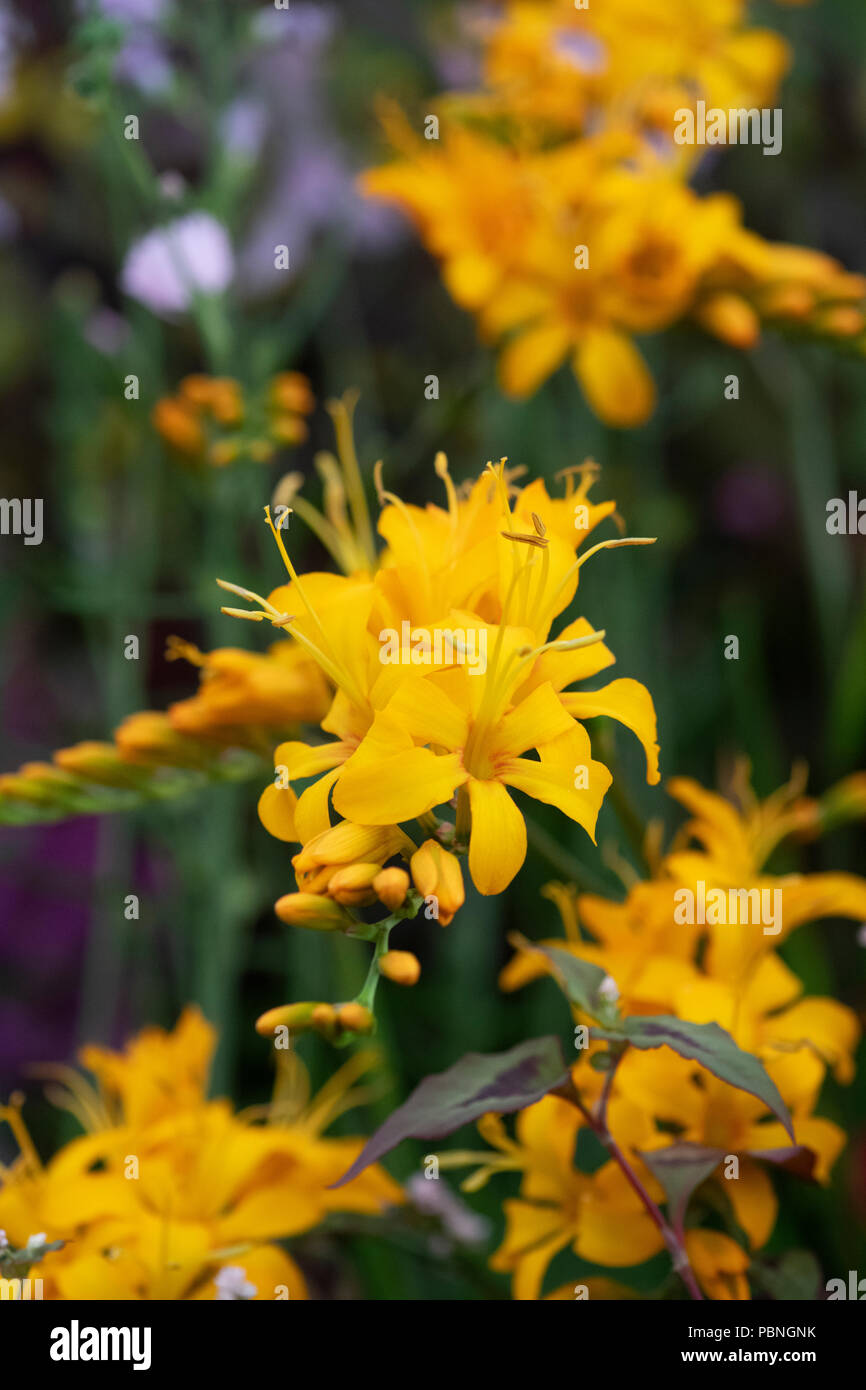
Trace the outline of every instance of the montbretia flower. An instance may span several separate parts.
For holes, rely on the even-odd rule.
[[[15,1105],[0,1110],[18,1142],[21,1157],[0,1176],[0,1222],[12,1245],[24,1245],[33,1230],[45,1231],[48,1241],[63,1240],[63,1249],[46,1253],[38,1266],[47,1299],[218,1299],[230,1285],[257,1299],[308,1297],[300,1267],[274,1241],[312,1229],[332,1210],[352,1210],[372,1216],[404,1200],[400,1188],[378,1167],[335,1195],[328,1188],[360,1150],[362,1140],[322,1137],[330,1122],[364,1097],[352,1085],[375,1060],[370,1052],[355,1055],[310,1101],[305,1074],[294,1053],[274,1053],[284,1061],[274,1102],[237,1115],[227,1100],[207,1100],[206,1087],[216,1034],[196,1009],[186,1009],[173,1032],[147,1028],[121,1054],[89,1046],[81,1059],[96,1078],[96,1087],[69,1066],[49,1069],[57,1101],[71,1111],[85,1131],[42,1165]]]
[[[449,509],[409,509],[378,480],[388,550],[378,568],[348,577],[297,574],[278,527],[270,525],[291,581],[265,599],[223,580],[221,585],[257,607],[225,610],[288,630],[337,688],[322,729],[338,737],[329,743],[287,742],[274,753],[279,780],[264,792],[259,811],[266,826],[280,838],[311,841],[330,828],[330,806],[355,826],[392,826],[427,817],[457,794],[454,847],[468,852],[470,873],[482,893],[502,892],[518,871],[526,854],[526,824],[508,788],[556,806],[594,837],[596,820],[612,774],[591,755],[590,739],[580,720],[608,714],[636,732],[646,750],[649,782],[659,780],[655,712],[646,688],[626,678],[589,694],[568,687],[597,673],[613,661],[600,632],[580,618],[552,638],[551,625],[574,599],[583,563],[607,548],[651,543],[648,538],[614,538],[580,550],[591,530],[615,510],[612,503],[593,506],[587,497],[595,466],[586,464],[578,489],[569,477],[565,498],[552,500],[540,483],[517,488],[504,460],[488,469],[461,501],[441,454],[435,468],[445,486]],[[416,659],[383,663],[382,624],[414,623],[439,613],[430,630],[448,630],[451,644],[420,673]],[[468,669],[460,643],[470,636],[484,658]],[[297,799],[291,783],[316,778]],[[415,556],[414,584],[410,584],[409,553]]]

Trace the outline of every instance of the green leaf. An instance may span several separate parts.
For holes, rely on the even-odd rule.
[[[730,1035],[715,1022],[697,1024],[669,1016],[635,1016],[625,1020],[623,1025],[625,1036],[632,1045],[644,1050],[667,1046],[683,1057],[697,1062],[720,1079],[753,1095],[764,1103],[780,1121],[794,1141],[794,1133],[789,1112],[774,1083],[757,1058],[739,1048]]]
[[[784,1254],[774,1265],[753,1265],[752,1275],[774,1301],[817,1301],[821,1279],[820,1267],[816,1258],[811,1252],[803,1250],[792,1250]]]
[[[495,1054],[469,1053],[444,1072],[427,1077],[371,1137],[358,1157],[348,1170],[332,1187],[340,1187],[407,1138],[437,1138],[449,1134],[489,1112],[510,1113],[527,1107],[570,1078],[558,1038],[542,1037],[525,1042],[503,1053]]]

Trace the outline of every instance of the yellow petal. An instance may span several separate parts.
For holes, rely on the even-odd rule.
[[[519,331],[500,353],[498,372],[501,385],[506,394],[520,398],[531,395],[559,366],[568,352],[571,334],[562,321],[550,321]]]
[[[472,822],[469,852],[470,874],[479,892],[485,895],[499,894],[508,886],[524,863],[527,847],[526,828],[523,817],[503,785],[498,782],[472,779],[468,782]]]
[[[744,1158],[740,1163],[738,1178],[724,1182],[724,1189],[731,1202],[738,1224],[748,1236],[752,1249],[757,1250],[763,1246],[772,1234],[778,1211],[778,1200],[771,1180],[762,1165]]]
[[[596,414],[607,423],[622,428],[636,427],[645,423],[652,413],[655,405],[655,388],[644,359],[629,337],[611,329],[592,329],[579,347],[575,356],[574,369],[589,404]]]
[[[466,781],[467,775],[457,754],[448,754],[438,757],[429,749],[413,746],[408,735],[395,724],[391,725],[378,715],[373,727],[355,754],[345,765],[334,792],[334,805],[341,815],[358,823],[372,825],[393,824],[412,819],[449,800],[458,786]]]
[[[501,720],[496,732],[495,756],[516,757],[528,750],[570,731],[573,727],[573,722],[551,684],[546,683],[537,687]]]
[[[444,692],[429,680],[415,677],[406,678],[388,704],[386,711],[409,735],[423,743],[440,745],[449,749],[456,750],[465,746],[468,730],[467,716]]]
[[[647,761],[647,782],[652,786],[660,781],[656,714],[652,699],[646,687],[631,678],[621,678],[595,692],[577,692],[564,694],[561,701],[569,713],[579,720],[605,715],[622,723],[634,733],[644,748]]]
[[[558,692],[579,681],[590,679],[615,662],[615,657],[603,642],[599,641],[584,647],[571,650],[553,650],[543,653],[534,664],[530,679],[533,686],[548,680]],[[558,634],[557,641],[572,640],[590,635],[593,630],[592,625],[582,616],[570,624]]]
[[[583,827],[594,843],[597,818],[605,794],[613,779],[605,764],[592,760],[586,731],[579,725],[575,725],[568,732],[539,747],[540,762],[525,758],[513,758],[500,767],[500,776],[504,782],[538,800],[554,806]],[[585,788],[580,784],[585,780],[589,782]]]
[[[302,780],[338,766],[350,755],[351,749],[343,742],[333,742],[317,745],[310,745],[295,740],[279,744],[274,754],[274,768],[285,767],[290,781]]]
[[[296,842],[299,838],[296,827],[295,816],[298,799],[290,787],[279,788],[271,782],[263,791],[258,802],[258,815],[263,826],[271,835],[280,840],[288,842]]]
[[[299,841],[304,844],[331,827],[331,821],[329,809],[329,793],[340,774],[340,769],[336,768],[322,776],[302,793],[298,801],[295,814],[295,825]]]

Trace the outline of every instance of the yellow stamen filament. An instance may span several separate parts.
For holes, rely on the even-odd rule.
[[[370,568],[375,566],[375,544],[371,520],[354,443],[352,421],[359,392],[346,392],[341,400],[329,402],[327,407],[334,423],[338,452],[343,471],[349,504],[358,541],[366,553]]]

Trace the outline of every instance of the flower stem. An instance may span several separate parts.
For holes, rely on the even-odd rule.
[[[598,1113],[594,1113],[584,1105],[571,1079],[553,1092],[576,1107],[594,1132],[607,1149],[661,1233],[673,1263],[674,1268],[683,1281],[691,1298],[696,1301],[704,1300],[693,1271],[681,1236],[670,1226],[661,1210],[652,1198],[611,1134],[606,1121],[606,1109],[616,1063],[608,1076]]]

